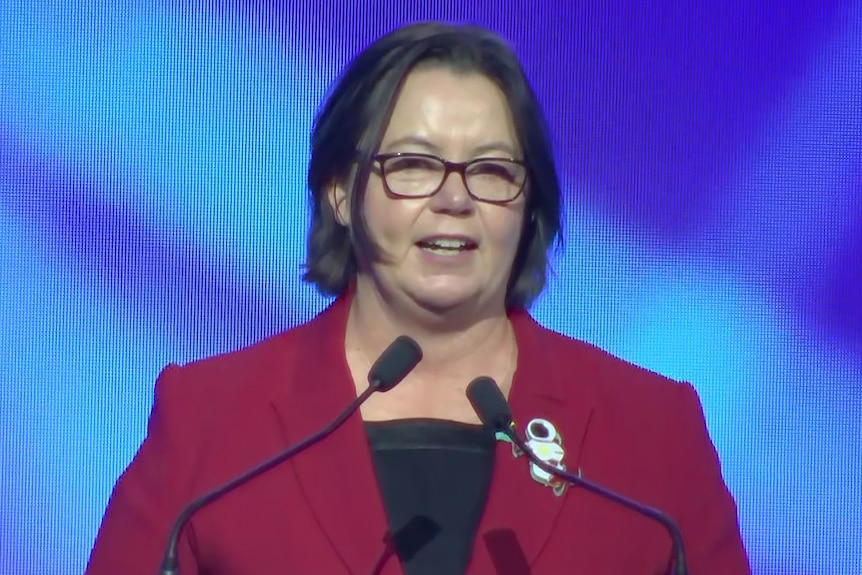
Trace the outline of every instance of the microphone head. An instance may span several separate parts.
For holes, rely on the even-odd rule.
[[[413,370],[422,358],[422,351],[418,344],[411,338],[403,335],[395,339],[383,352],[375,362],[370,371],[368,377],[369,385],[376,391],[388,391],[401,382],[408,373]]]
[[[467,397],[483,424],[496,432],[503,432],[507,434],[511,432],[513,417],[509,404],[495,381],[491,377],[481,376],[469,383],[466,390]]]

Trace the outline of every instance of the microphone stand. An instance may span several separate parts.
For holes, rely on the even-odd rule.
[[[199,510],[226,493],[256,477],[329,435],[357,410],[360,406],[377,388],[373,386],[369,386],[343,411],[326,427],[264,461],[253,468],[195,499],[184,508],[174,522],[168,541],[168,545],[160,568],[159,575],[179,575],[177,556],[177,547],[180,534],[190,518]]]
[[[514,424],[499,428],[529,459],[533,463],[546,472],[616,503],[658,522],[667,530],[672,540],[675,554],[674,563],[674,575],[688,575],[681,532],[675,522],[665,514],[658,510],[642,504],[592,482],[580,476],[555,467],[538,458],[514,428]]]
[[[179,566],[177,554],[178,542],[183,529],[193,515],[202,508],[232,490],[274,467],[326,437],[338,428],[376,391],[386,392],[402,381],[406,376],[422,359],[422,351],[418,344],[408,336],[399,336],[388,346],[375,362],[368,375],[369,386],[344,409],[335,419],[322,429],[227,482],[198,497],[181,510],[172,527],[159,571],[159,575],[179,575]]]

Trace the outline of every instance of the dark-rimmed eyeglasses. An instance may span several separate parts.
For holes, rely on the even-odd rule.
[[[468,193],[474,200],[497,204],[504,204],[515,200],[523,191],[527,177],[527,167],[523,162],[509,158],[478,158],[465,162],[451,162],[434,155],[422,153],[392,153],[373,155],[372,161],[378,169],[387,193],[396,198],[423,198],[432,196],[437,193],[451,172],[459,173]]]

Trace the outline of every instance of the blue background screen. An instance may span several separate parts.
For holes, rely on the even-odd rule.
[[[506,36],[520,56],[549,117],[565,197],[564,248],[555,258],[550,285],[531,312],[543,324],[697,387],[729,487],[738,501],[742,531],[756,574],[862,574],[862,8],[858,1],[522,1],[142,2],[128,0],[0,1],[0,573],[82,573],[112,485],[144,437],[156,374],[168,362],[185,362],[245,345],[310,318],[328,303],[300,281],[309,213],[305,182],[311,122],[328,86],[355,52],[396,25],[429,18],[482,24]]]

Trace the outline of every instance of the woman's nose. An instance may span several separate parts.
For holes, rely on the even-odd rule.
[[[436,211],[456,213],[462,213],[472,211],[474,207],[474,201],[468,191],[462,174],[453,171],[447,175],[437,193],[431,197],[430,207]]]

